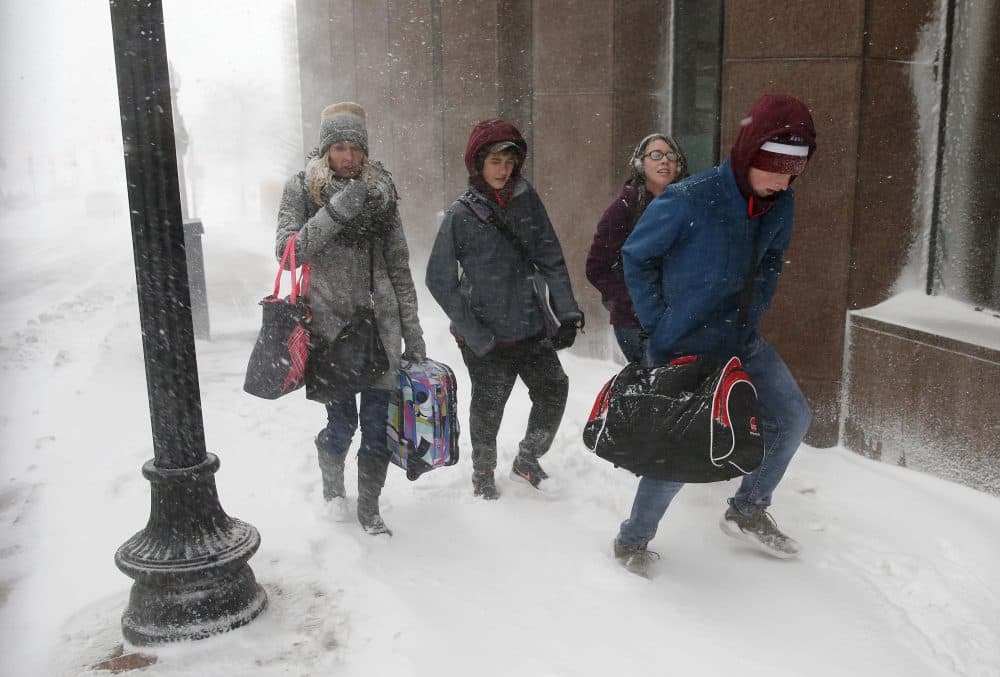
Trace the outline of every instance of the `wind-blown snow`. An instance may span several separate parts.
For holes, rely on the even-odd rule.
[[[775,561],[726,538],[716,525],[734,483],[687,487],[676,499],[651,546],[663,555],[650,581],[621,570],[610,554],[611,541],[630,504],[636,479],[589,454],[580,440],[582,425],[600,385],[617,366],[564,354],[572,386],[566,417],[544,466],[562,485],[558,497],[544,499],[500,476],[500,501],[476,501],[471,494],[468,435],[463,433],[461,462],[412,482],[391,467],[382,513],[396,534],[389,542],[363,535],[356,523],[325,520],[312,437],[323,423],[323,409],[298,393],[273,403],[241,392],[242,375],[259,320],[256,299],[267,293],[274,264],[269,253],[232,248],[211,251],[214,340],[197,344],[208,448],[223,459],[217,480],[224,509],[259,528],[264,542],[250,564],[270,595],[270,608],[249,626],[217,638],[159,649],[150,675],[430,675],[607,675],[662,668],[687,674],[810,675],[990,675],[1000,670],[1000,583],[994,568],[1000,557],[1000,503],[995,498],[912,471],[872,462],[843,450],[802,449],[775,497],[774,515],[805,547],[800,561]],[[6,249],[15,261],[32,256],[30,285],[21,266],[1,271],[4,381],[0,561],[0,675],[73,675],[112,652],[131,581],[113,567],[113,553],[148,517],[149,488],[138,469],[152,455],[127,226],[92,223],[64,233],[56,245],[50,210],[38,208],[3,216]],[[459,376],[462,423],[467,426],[468,379],[443,317],[424,296],[421,312],[432,355],[454,366]],[[516,388],[501,433],[502,472],[508,469],[528,411],[526,391]],[[354,460],[350,460],[348,488],[355,495]]]
[[[501,500],[488,503],[472,498],[467,425],[468,377],[443,317],[422,288],[422,261],[414,261],[430,355],[454,366],[459,377],[463,460],[411,483],[393,467],[384,493],[383,516],[396,533],[390,541],[363,535],[355,522],[336,523],[325,518],[312,438],[323,422],[323,409],[299,393],[271,403],[241,393],[242,376],[260,318],[256,301],[270,290],[274,268],[268,224],[249,208],[227,222],[226,195],[215,192],[198,201],[207,211],[205,245],[213,339],[197,346],[207,445],[223,462],[216,477],[223,508],[260,529],[263,545],[249,563],[271,598],[267,612],[245,628],[206,640],[144,651],[159,658],[143,675],[597,676],[622,674],[884,676],[993,675],[1000,673],[1000,542],[1000,500],[967,488],[846,452],[803,447],[775,496],[774,517],[805,549],[799,561],[774,561],[722,535],[716,524],[736,483],[691,486],[679,493],[651,547],[663,555],[649,581],[624,572],[611,555],[611,542],[630,505],[637,479],[595,458],[580,442],[583,423],[600,386],[618,365],[562,354],[572,387],[566,415],[545,467],[562,488],[557,497],[543,498],[505,478],[529,409],[524,388],[516,387],[501,430]],[[119,623],[131,583],[112,563],[116,548],[146,523],[150,489],[139,470],[152,453],[121,153],[113,95],[110,34],[91,4],[58,11],[43,0],[34,14],[13,3],[3,4],[4,55],[10,54],[11,18],[21,18],[19,46],[47,26],[59,36],[96,30],[108,40],[93,71],[93,109],[81,108],[74,138],[82,169],[58,176],[57,187],[19,174],[25,137],[60,157],[43,123],[30,118],[40,101],[18,77],[68,62],[78,42],[52,41],[51,62],[4,63],[4,81],[21,97],[3,104],[16,117],[18,133],[2,136],[7,192],[21,195],[0,208],[0,239],[6,262],[0,269],[0,446],[0,676],[82,675],[121,642]],[[70,119],[47,78],[38,95],[56,108],[43,121]],[[198,133],[219,157],[242,139]],[[348,461],[348,494],[356,495],[354,459]],[[86,190],[103,191],[87,209]]]

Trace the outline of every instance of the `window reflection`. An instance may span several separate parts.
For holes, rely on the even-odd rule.
[[[672,112],[671,133],[683,146],[692,174],[718,164],[720,147],[721,74],[723,9],[721,0],[678,0],[675,4],[673,43]]]
[[[1000,33],[1000,6],[992,0],[970,0],[953,4],[954,19],[950,45],[950,66],[945,84],[947,109],[941,147],[943,158],[935,222],[932,226],[934,248],[930,268],[929,291],[995,310],[1000,309],[1000,177],[1000,45],[996,38]]]

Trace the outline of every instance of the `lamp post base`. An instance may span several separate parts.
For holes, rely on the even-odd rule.
[[[247,562],[260,546],[260,535],[253,526],[225,514],[219,503],[214,478],[220,462],[214,454],[208,454],[204,462],[192,467],[176,469],[157,468],[151,460],[144,465],[143,474],[151,483],[151,513],[146,527],[121,546],[115,556],[116,565],[134,581],[128,605],[122,617],[122,631],[128,642],[144,645],[205,638],[249,623],[266,608],[267,598]]]

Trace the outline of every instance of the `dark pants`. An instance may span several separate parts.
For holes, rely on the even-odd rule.
[[[624,355],[629,362],[642,362],[644,354],[644,342],[641,336],[641,329],[638,327],[631,327],[614,325],[613,329],[616,339]]]
[[[473,451],[473,465],[475,471],[493,471],[497,464],[496,438],[501,424],[505,406],[517,378],[521,378],[527,388],[532,405],[528,419],[526,433],[519,446],[522,454],[536,458],[546,453],[552,444],[564,411],[568,393],[568,380],[555,351],[547,340],[529,339],[509,348],[497,350],[479,358],[467,348],[462,348],[462,354],[469,371],[472,389],[470,409],[470,435]]]
[[[387,419],[390,390],[367,388],[360,393],[360,416],[355,397],[343,401],[326,405],[328,420],[326,429],[321,433],[324,451],[335,456],[346,453],[360,422],[361,436],[359,455],[389,456],[387,440]]]

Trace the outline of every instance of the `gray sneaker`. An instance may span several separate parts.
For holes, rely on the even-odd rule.
[[[659,554],[653,551],[648,550],[645,544],[639,545],[626,545],[620,544],[616,538],[613,543],[613,549],[615,557],[624,568],[637,575],[648,578],[648,571],[651,564],[655,561],[660,559]]]
[[[771,556],[784,559],[797,557],[800,551],[800,544],[779,530],[774,520],[765,509],[761,509],[749,516],[744,515],[730,505],[720,521],[720,527],[724,533],[734,538],[748,543]]]

